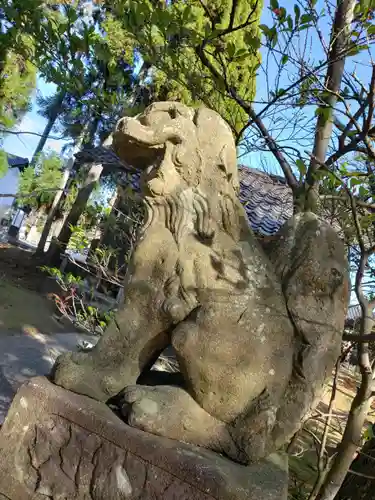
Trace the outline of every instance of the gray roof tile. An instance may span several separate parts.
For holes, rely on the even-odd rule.
[[[7,153],[7,157],[8,163],[11,168],[18,167],[23,168],[28,166],[29,165],[29,161],[27,158],[19,157],[19,156]]]
[[[254,232],[264,236],[268,236],[277,232],[280,228],[293,214],[293,198],[291,190],[280,177],[269,175],[256,169],[239,165],[240,190],[239,197],[241,202],[244,206],[251,226]]]

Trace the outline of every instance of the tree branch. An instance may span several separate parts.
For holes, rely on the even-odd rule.
[[[321,195],[320,198],[330,200],[340,201],[344,203],[348,201],[348,199],[343,196],[337,195]],[[367,203],[363,201],[356,199],[356,205],[363,208],[371,210],[375,210],[375,203]]]
[[[14,131],[6,129],[0,129],[0,133],[15,135],[31,135],[40,137],[44,137],[44,135],[43,133],[39,133],[27,131]],[[61,140],[67,138],[62,135],[63,136],[48,136],[48,139]]]
[[[373,341],[375,341],[375,333],[371,333],[364,335],[357,334],[344,333],[342,339],[345,341],[349,341],[359,343],[365,343]]]
[[[217,81],[222,83],[225,87],[227,92],[242,108],[253,120],[257,125],[266,142],[278,161],[289,185],[294,192],[298,189],[299,184],[288,162],[267,130],[260,118],[258,118],[251,104],[242,99],[238,94],[234,88],[230,86],[226,78],[223,77],[210,61],[204,52],[207,41],[196,47],[196,53],[204,66],[209,70]]]
[[[267,129],[259,116],[255,112],[253,109],[251,109],[249,115],[257,126],[261,134],[265,140],[270,150],[274,155],[278,162],[284,174],[288,184],[291,188],[294,193],[296,192],[299,187],[299,184],[293,172],[289,163],[275,141],[269,133]]]

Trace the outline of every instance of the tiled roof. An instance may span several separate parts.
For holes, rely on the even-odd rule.
[[[110,170],[119,169],[117,168],[123,169],[132,170],[132,166],[128,165],[117,156],[112,149],[101,146],[97,147],[87,148],[75,154],[76,161],[79,165],[85,163],[99,163],[103,165],[104,169]]]
[[[293,214],[293,198],[291,189],[287,186],[284,179],[280,177],[269,175],[256,169],[243,166],[239,166],[240,192],[239,197],[241,202],[244,206],[252,228],[256,233],[264,236],[268,236],[277,232],[280,228]]]
[[[354,306],[349,306],[346,319],[349,320],[354,321],[358,319],[362,316],[361,308],[360,305],[352,305]]]
[[[27,158],[19,157],[19,156],[7,153],[7,160],[10,167],[12,168],[16,167],[23,168],[27,167],[29,165],[29,161]]]
[[[362,312],[360,304],[356,304],[354,305],[349,306],[347,314],[346,319],[348,326],[352,326],[356,320],[359,320],[362,316]],[[371,301],[369,304],[369,307],[372,312],[372,315],[374,319],[375,317],[374,311],[375,307],[375,302]]]

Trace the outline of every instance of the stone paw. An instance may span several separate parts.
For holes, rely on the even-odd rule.
[[[133,385],[126,388],[123,395],[124,405],[122,411],[128,422],[132,426],[151,433],[178,439],[178,431],[173,423],[166,417],[173,412],[173,421],[176,421],[176,412],[179,413],[178,402],[179,391],[184,392],[182,389],[165,386],[154,387]]]
[[[151,387],[147,386],[133,385],[126,388],[123,395],[124,404],[122,410],[123,415],[127,418],[128,424],[147,432],[187,443],[204,447],[233,456],[233,443],[226,429],[226,425],[209,414],[183,389],[177,387],[163,386]]]
[[[64,388],[80,394],[88,396],[99,401],[107,401],[110,397],[103,387],[102,376],[99,371],[94,369],[88,353],[64,353],[58,357],[52,370],[51,377],[54,383]]]

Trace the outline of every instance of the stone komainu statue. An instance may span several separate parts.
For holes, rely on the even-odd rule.
[[[343,244],[330,226],[310,213],[295,215],[281,230],[272,248],[265,254],[249,227],[246,215],[237,197],[239,186],[236,162],[236,149],[230,129],[217,113],[205,108],[194,110],[178,103],[162,102],[151,105],[137,118],[124,118],[119,121],[114,137],[114,148],[118,155],[143,171],[143,189],[148,215],[130,264],[125,287],[125,301],[115,321],[90,353],[66,353],[58,359],[53,373],[55,384],[105,402],[122,391],[129,424],[149,432],[209,448],[242,463],[251,463],[282,447],[298,429],[304,416],[312,407],[339,353],[348,296],[348,272]],[[186,387],[136,385],[140,375],[150,368],[164,349],[172,344],[176,353]]]

